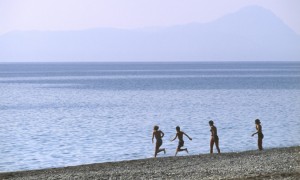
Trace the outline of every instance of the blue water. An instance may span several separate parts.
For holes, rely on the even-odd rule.
[[[209,153],[210,129],[208,125],[209,120],[214,120],[218,130],[221,152],[227,152],[257,149],[256,142],[258,138],[250,136],[255,130],[254,119],[259,118],[262,123],[265,148],[300,145],[300,62],[231,62],[217,63],[203,62],[201,63],[5,63],[0,65],[0,172],[65,166],[132,159],[148,158],[153,156],[154,146],[151,142],[152,129],[154,125],[158,125],[165,134],[163,145],[167,150],[166,155],[159,153],[160,157],[174,155],[178,143],[168,141],[175,136],[175,126],[180,125],[183,130],[192,137],[192,141],[186,139],[185,144],[191,154]],[[180,155],[186,155],[183,151]]]

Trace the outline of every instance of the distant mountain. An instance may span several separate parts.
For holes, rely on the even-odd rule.
[[[219,19],[209,23],[196,23],[165,28],[128,30],[103,28],[79,31],[23,31],[13,32],[0,36],[0,62],[19,61],[207,61],[212,60],[221,61],[225,60],[230,61],[255,61],[259,60],[268,61],[300,61],[300,36],[294,32],[270,11],[259,7],[255,6],[245,8],[235,13],[227,15]]]

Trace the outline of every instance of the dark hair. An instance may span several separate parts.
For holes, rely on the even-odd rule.
[[[255,124],[260,124],[260,120],[258,119],[256,119],[255,122]]]
[[[159,126],[155,125],[154,127],[154,131],[155,129],[157,131],[159,128]]]
[[[180,127],[178,125],[176,128],[177,131],[180,131]]]
[[[210,125],[213,125],[214,123],[211,119],[209,122]]]

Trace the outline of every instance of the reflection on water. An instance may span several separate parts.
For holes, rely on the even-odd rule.
[[[171,63],[139,63],[119,64],[115,63],[83,64],[0,64],[0,171],[8,171],[54,167],[100,162],[153,157],[154,146],[151,142],[151,135],[153,126],[158,124],[165,134],[163,146],[167,149],[167,154],[158,156],[173,156],[178,143],[168,141],[175,136],[175,127],[179,125],[192,137],[193,141],[186,140],[185,145],[189,150],[191,154],[208,153],[210,134],[208,121],[213,119],[218,129],[221,151],[226,152],[256,149],[256,137],[250,137],[255,130],[254,119],[261,119],[264,136],[264,148],[299,145],[300,127],[300,68],[299,63]]]

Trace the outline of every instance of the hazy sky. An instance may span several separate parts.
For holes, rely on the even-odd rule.
[[[229,13],[234,12],[245,6],[256,5],[269,9],[279,17],[296,32],[300,35],[300,0],[204,0],[112,0],[0,0],[0,34],[15,30],[75,30],[99,27],[132,28],[143,27],[162,26],[166,26],[196,22],[208,22]]]

